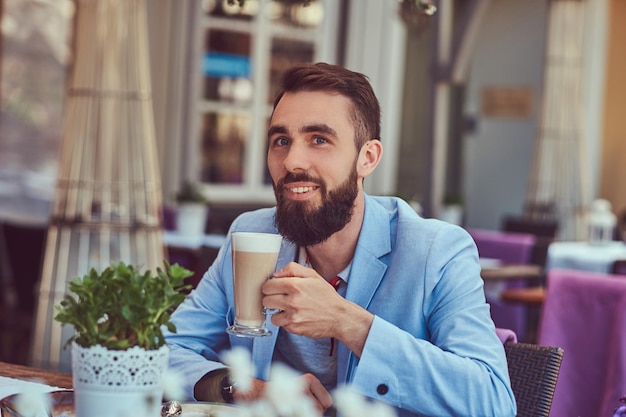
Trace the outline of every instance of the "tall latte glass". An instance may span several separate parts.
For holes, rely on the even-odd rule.
[[[279,252],[282,240],[281,236],[277,234],[242,232],[235,232],[231,235],[232,243],[233,276],[235,311],[235,319],[233,324],[227,328],[227,333],[239,336],[249,337],[270,335],[271,331],[264,326],[265,314],[262,302],[262,293],[261,288],[263,284],[275,271]]]

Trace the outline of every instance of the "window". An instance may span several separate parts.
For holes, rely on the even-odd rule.
[[[265,134],[274,96],[283,72],[296,63],[324,61],[336,62],[338,16],[340,12],[341,1],[312,0],[305,6],[301,0],[247,0],[241,8],[236,1],[231,6],[227,0],[201,1],[198,39],[199,57],[195,65],[196,77],[190,88],[193,102],[191,144],[186,155],[187,162],[184,175],[199,180],[207,186],[209,198],[213,201],[248,201],[273,202],[273,193],[265,162],[266,150]]]
[[[64,93],[66,71],[70,56],[70,32],[74,9],[72,0],[56,0],[52,3],[30,0],[5,0],[2,4],[2,49],[1,64],[0,163],[0,218],[22,222],[47,223],[54,189],[62,134]]]

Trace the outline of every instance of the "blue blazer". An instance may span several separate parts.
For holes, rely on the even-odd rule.
[[[357,358],[341,342],[338,347],[338,384],[350,383],[366,396],[383,401],[395,407],[399,417],[408,416],[514,416],[516,412],[515,400],[511,389],[503,346],[498,337],[485,299],[476,246],[467,232],[460,227],[436,220],[420,218],[406,202],[393,197],[375,197],[366,195],[364,220],[350,271],[346,298],[372,312],[375,316],[361,356]],[[235,346],[244,345],[251,351],[258,378],[268,379],[278,329],[267,320],[273,336],[252,339],[229,336],[224,330],[233,320],[233,294],[230,238],[228,238],[213,264],[205,274],[198,286],[172,316],[178,333],[166,333],[166,339],[171,349],[170,366],[185,375],[188,395],[193,398],[193,385],[209,371],[223,367],[219,355]],[[273,208],[241,214],[233,223],[230,231],[252,231],[276,233]],[[278,262],[278,269],[297,258],[297,247],[284,240]]]

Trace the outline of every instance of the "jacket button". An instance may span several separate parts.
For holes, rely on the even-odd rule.
[[[380,395],[385,395],[389,390],[388,386],[385,384],[379,384],[377,387],[377,393]]]

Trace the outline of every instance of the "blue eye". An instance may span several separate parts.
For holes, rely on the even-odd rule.
[[[313,138],[313,142],[317,144],[323,144],[327,143],[327,141],[324,137],[318,136],[316,136]]]
[[[289,144],[289,140],[287,138],[283,137],[277,137],[273,142],[275,146],[285,146]]]

